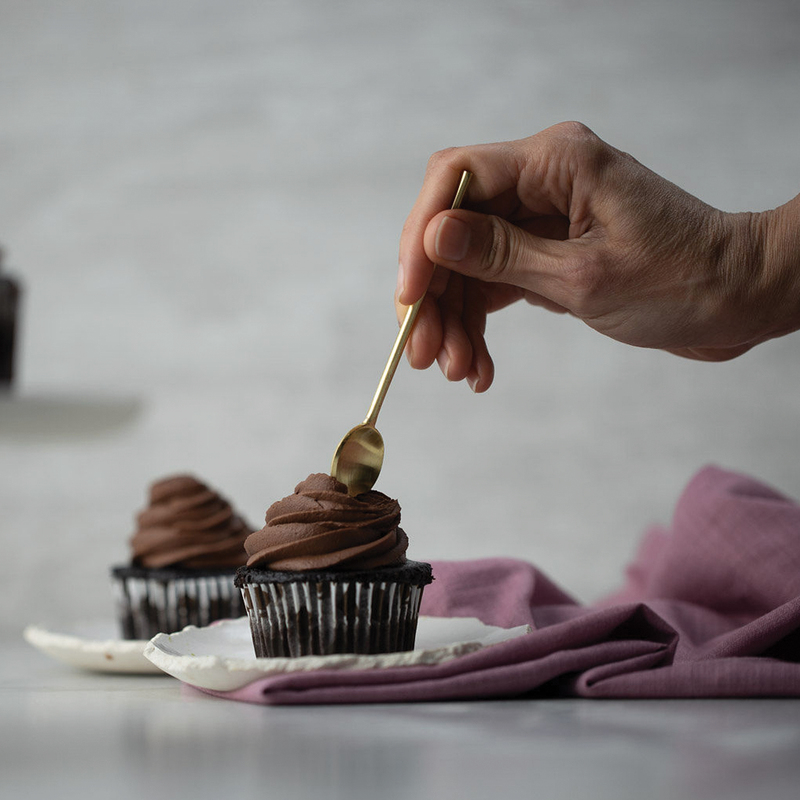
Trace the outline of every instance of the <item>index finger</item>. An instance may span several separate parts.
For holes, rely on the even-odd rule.
[[[508,170],[507,157],[490,157],[491,152],[501,145],[481,145],[469,147],[453,148],[436,153],[430,158],[420,193],[404,225],[400,242],[400,278],[397,297],[402,304],[411,305],[425,293],[433,275],[434,265],[426,256],[424,246],[424,232],[431,219],[439,212],[450,208],[457,187],[464,169],[474,173],[463,205],[468,207],[470,203],[491,197],[511,187],[516,186],[518,171],[514,168]]]
[[[434,265],[425,254],[424,235],[427,226],[436,214],[450,207],[453,195],[463,170],[469,170],[473,176],[464,206],[510,218],[520,213],[551,214],[564,211],[561,207],[556,207],[544,187],[552,176],[542,175],[540,191],[537,181],[525,181],[524,199],[520,197],[520,183],[524,173],[533,165],[542,164],[545,160],[536,158],[535,136],[525,140],[452,148],[436,153],[430,158],[420,193],[404,225],[400,243],[400,262],[397,298],[404,305],[411,305],[425,293],[433,275]]]

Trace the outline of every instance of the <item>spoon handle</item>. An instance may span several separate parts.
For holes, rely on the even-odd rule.
[[[376,391],[364,422],[364,424],[375,427],[378,415],[402,354],[416,318],[424,299],[424,295],[408,308],[391,351],[389,358],[379,381]],[[460,207],[472,176],[471,172],[464,169],[451,208],[456,209]]]

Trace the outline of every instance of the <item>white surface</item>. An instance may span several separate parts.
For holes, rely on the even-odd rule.
[[[560,800],[583,797],[608,800],[796,800],[800,776],[800,702],[783,700],[723,701],[631,701],[541,700],[330,707],[269,707],[227,702],[187,688],[169,676],[117,676],[74,671],[45,658],[19,639],[1,640],[0,681],[0,771],[3,795],[38,800],[96,797],[99,787],[118,800],[139,800],[143,797],[291,797],[297,800],[405,800],[409,797],[484,800],[488,797]]]
[[[296,658],[255,658],[248,619],[244,617],[201,628],[191,626],[172,634],[159,633],[144,648],[144,656],[163,671],[193,686],[220,691],[232,691],[266,676],[298,671],[382,669],[416,665],[433,665],[528,633],[532,630],[528,625],[507,629],[486,625],[474,618],[442,618],[420,617],[416,645],[413,651],[375,655],[351,655],[311,656]]]
[[[25,640],[45,654],[63,663],[89,671],[132,673],[153,673],[159,670],[143,655],[147,641],[118,639],[118,627],[114,622],[102,620],[87,620],[68,624],[35,624],[27,626],[23,632]]]

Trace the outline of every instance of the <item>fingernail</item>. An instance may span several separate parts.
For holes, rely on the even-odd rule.
[[[477,393],[477,387],[479,380],[479,375],[472,374],[467,376],[467,382],[471,390],[475,393]]]
[[[469,248],[471,233],[469,226],[459,220],[449,216],[445,216],[440,223],[435,238],[435,250],[438,257],[447,261],[459,261],[466,255]]]
[[[404,294],[405,290],[405,271],[402,262],[398,262],[397,289],[397,297],[398,301],[402,302],[402,298]]]
[[[450,359],[446,351],[442,351],[438,359],[439,365],[442,372],[447,380],[450,380],[449,372],[450,370]]]

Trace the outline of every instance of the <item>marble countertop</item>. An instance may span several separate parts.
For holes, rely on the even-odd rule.
[[[19,639],[3,640],[0,667],[0,772],[7,795],[26,798],[98,796],[101,791],[115,798],[249,796],[305,798],[470,798],[535,796],[540,799],[578,797],[665,800],[760,798],[766,800],[795,798],[800,780],[800,702],[795,700],[695,701],[601,701],[533,699],[483,702],[327,707],[268,707],[225,701],[195,691],[166,676],[125,676],[82,672],[49,660]]]

